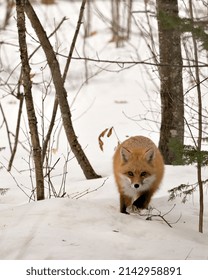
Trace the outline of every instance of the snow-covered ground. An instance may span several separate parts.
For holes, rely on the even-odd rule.
[[[158,84],[158,80],[152,81],[147,71],[152,69],[139,65],[123,70],[123,65],[115,65],[95,63],[88,64],[91,74],[101,72],[80,87],[85,80],[84,73],[84,62],[74,60],[70,69],[66,85],[69,95],[69,104],[73,103],[72,112],[76,134],[95,170],[102,178],[94,180],[86,180],[71,152],[67,166],[66,180],[63,185],[67,194],[62,198],[53,198],[38,202],[30,201],[32,175],[28,170],[32,163],[27,152],[19,144],[11,175],[6,169],[10,155],[5,127],[0,127],[0,147],[7,147],[0,152],[0,163],[3,167],[0,171],[0,188],[8,189],[4,195],[0,195],[0,260],[56,259],[111,260],[119,259],[136,260],[208,260],[208,216],[207,212],[208,196],[206,187],[204,195],[204,234],[198,233],[198,215],[199,209],[198,190],[191,196],[185,204],[181,203],[182,197],[168,202],[168,190],[183,183],[196,183],[196,168],[192,166],[166,166],[164,178],[160,190],[156,193],[151,202],[153,216],[151,220],[145,219],[151,214],[144,211],[140,214],[123,215],[119,213],[119,199],[112,172],[112,156],[118,140],[114,132],[110,138],[104,137],[104,152],[99,149],[98,136],[105,129],[113,126],[120,141],[131,135],[144,135],[151,138],[157,145],[159,136],[160,103],[155,83]],[[78,14],[79,2],[73,3],[58,1],[58,4],[51,6],[35,6],[50,33],[65,15],[69,20],[63,24],[57,36],[53,37],[52,41],[59,52],[67,54],[69,46],[66,40],[70,42]],[[95,58],[129,60],[136,57],[135,49],[127,42],[124,48],[115,49],[114,44],[109,42],[111,38],[109,27],[94,14],[93,20],[99,20],[99,25],[92,25],[97,34],[87,39],[87,56]],[[57,137],[60,126],[57,121],[57,128],[54,134],[53,155],[51,166],[60,158],[52,173],[51,178],[57,194],[61,187],[68,150],[63,128]],[[40,116],[41,101],[47,85],[47,73],[41,68],[45,63],[43,54],[39,53],[32,61],[31,67],[34,72],[35,103]],[[8,69],[13,69],[19,62],[18,47],[8,45],[1,47],[1,56],[2,83],[8,76],[4,62],[8,61]],[[7,95],[0,87],[1,101],[11,130],[15,131],[18,103],[13,97]],[[6,31],[0,33],[4,42],[17,44],[16,18],[12,17]],[[45,127],[47,127],[54,101],[54,93],[52,88],[44,103]],[[143,60],[148,56],[142,41],[134,38],[138,52]],[[22,132],[27,126],[25,117],[22,122],[21,140],[24,145],[28,147],[27,135]],[[82,43],[80,39],[74,56],[82,56]],[[32,50],[39,44],[31,37],[28,42]],[[104,13],[107,6],[98,1],[97,4]],[[10,78],[12,83],[17,82],[18,72]],[[63,71],[65,62],[64,58],[59,57]],[[207,177],[207,168],[203,168],[203,178]],[[4,15],[3,3],[0,9],[0,16]],[[37,84],[46,79],[45,85]],[[68,30],[70,39],[66,36]],[[35,36],[31,28],[31,35]],[[41,117],[39,124],[41,129]]]
[[[168,203],[167,188],[171,181],[183,182],[184,179],[190,180],[190,174],[194,174],[194,168],[176,168],[166,168],[166,174],[160,191],[152,201],[151,206],[155,208],[151,214],[162,215],[171,224],[172,228],[158,216],[148,220],[145,211],[140,214],[124,215],[119,213],[118,197],[112,177],[109,173],[109,179],[104,178],[85,182],[84,180],[67,182],[69,186],[69,197],[52,199],[43,201],[19,204],[17,191],[10,190],[1,200],[1,259],[8,259],[173,259],[177,260],[192,259],[207,259],[208,246],[207,239],[207,216],[205,210],[205,234],[197,233],[198,223],[198,201],[197,194],[185,204],[181,204],[181,199]],[[9,201],[11,196],[13,204],[3,204],[5,199]],[[80,191],[81,197],[76,199],[72,197],[77,195]],[[87,194],[82,196],[82,191],[86,190]],[[205,206],[207,201],[207,195],[205,195]],[[177,174],[178,179],[174,178]]]

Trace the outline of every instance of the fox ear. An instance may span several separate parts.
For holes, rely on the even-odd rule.
[[[123,161],[124,162],[128,162],[129,158],[130,158],[131,152],[127,149],[123,147],[122,146],[120,152],[121,158]]]
[[[155,153],[154,149],[150,149],[145,152],[145,157],[148,163],[151,163],[154,158],[155,154]]]

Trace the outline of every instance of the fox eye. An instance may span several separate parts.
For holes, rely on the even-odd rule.
[[[147,171],[146,173],[145,171],[140,174],[141,177],[145,177],[147,175]]]
[[[131,177],[135,176],[134,175],[133,172],[129,171],[127,174]]]

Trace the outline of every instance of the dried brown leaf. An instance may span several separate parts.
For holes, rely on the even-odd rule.
[[[99,148],[100,146],[101,151],[103,151],[103,146],[104,144],[101,138],[103,138],[108,130],[108,128],[107,128],[101,132],[98,138],[99,144]]]
[[[108,128],[104,129],[106,130],[103,130],[99,136],[99,138],[104,137],[106,133],[108,130]]]
[[[110,137],[112,135],[113,127],[111,127],[108,132],[107,135],[107,137]]]
[[[104,144],[102,140],[100,139],[102,138],[98,138],[99,140],[99,146],[101,150],[102,152],[103,150],[103,146]]]

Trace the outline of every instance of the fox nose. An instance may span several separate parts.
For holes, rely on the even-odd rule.
[[[138,184],[134,184],[135,189],[136,188],[139,188],[140,185]]]

